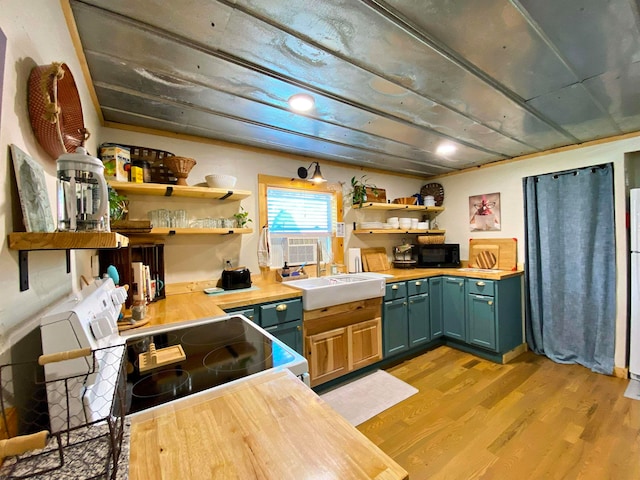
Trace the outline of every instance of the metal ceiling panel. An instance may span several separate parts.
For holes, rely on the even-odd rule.
[[[68,0],[105,119],[277,150],[357,165],[427,176],[574,143],[640,129],[637,84],[640,53],[637,10],[630,0],[541,2],[522,0],[486,0],[478,3],[447,0],[316,0],[311,8],[306,0],[182,0],[180,6],[160,0]],[[286,99],[298,92],[310,93],[317,100],[315,109],[303,115],[289,111]],[[436,151],[445,142],[458,148],[445,158]]]

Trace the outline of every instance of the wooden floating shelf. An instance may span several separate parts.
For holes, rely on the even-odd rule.
[[[440,207],[419,205],[408,205],[388,203],[380,203],[366,202],[361,205],[353,205],[353,208],[358,209],[383,210],[389,211],[392,210],[419,211],[424,212],[439,213],[444,211],[444,207]]]
[[[444,230],[413,230],[391,229],[375,229],[371,230],[363,229],[357,229],[352,232],[355,234],[419,234],[423,235],[430,234],[444,234],[447,232]]]
[[[203,187],[174,185],[165,184],[122,182],[110,181],[109,185],[119,193],[123,194],[138,195],[165,196],[170,196],[208,199],[233,200],[240,200],[251,196],[251,192],[245,190],[223,189]]]
[[[132,233],[129,235],[155,235],[160,236],[183,235],[201,235],[205,234],[214,235],[241,234],[248,234],[253,233],[253,230],[249,228],[153,228],[150,232],[136,233]]]
[[[118,248],[128,246],[129,240],[127,237],[114,232],[15,232],[9,234],[9,248],[13,250],[56,250],[79,249]]]

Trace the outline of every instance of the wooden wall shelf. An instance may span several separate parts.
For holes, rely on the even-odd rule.
[[[253,230],[249,228],[170,228],[154,228],[149,232],[130,234],[131,236],[138,235],[146,236],[144,235],[161,236],[184,235],[201,235],[205,234],[214,235],[245,234],[253,233]]]
[[[110,232],[15,232],[8,235],[9,247],[10,249],[19,251],[20,291],[25,291],[29,289],[28,267],[28,252],[35,250],[66,250],[67,273],[70,273],[70,249],[90,249],[119,248],[128,246],[129,242],[128,238],[117,233]]]
[[[361,205],[353,205],[353,208],[358,209],[383,210],[388,211],[397,210],[414,211],[432,213],[440,213],[444,211],[444,207],[435,207],[420,205],[408,205],[388,203],[380,203],[366,202]]]
[[[250,191],[241,190],[225,189],[191,186],[186,186],[163,184],[122,182],[110,181],[109,185],[119,193],[122,194],[160,196],[176,196],[193,198],[227,200],[231,201],[244,199],[251,195]]]
[[[416,234],[420,235],[435,234],[444,234],[447,232],[444,230],[418,230],[386,229],[375,229],[371,230],[363,229],[357,229],[352,232],[355,234]]]

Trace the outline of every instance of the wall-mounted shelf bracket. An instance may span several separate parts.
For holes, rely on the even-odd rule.
[[[165,191],[164,196],[171,197],[173,194],[173,187],[171,186],[167,186]]]
[[[232,195],[233,195],[233,191],[228,191],[226,194],[219,198],[221,199],[218,200],[224,200],[228,198]]]

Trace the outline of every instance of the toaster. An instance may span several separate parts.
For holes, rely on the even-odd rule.
[[[232,290],[252,287],[251,286],[251,274],[248,268],[244,267],[240,267],[233,269],[227,269],[222,271],[221,283],[224,290]]]

